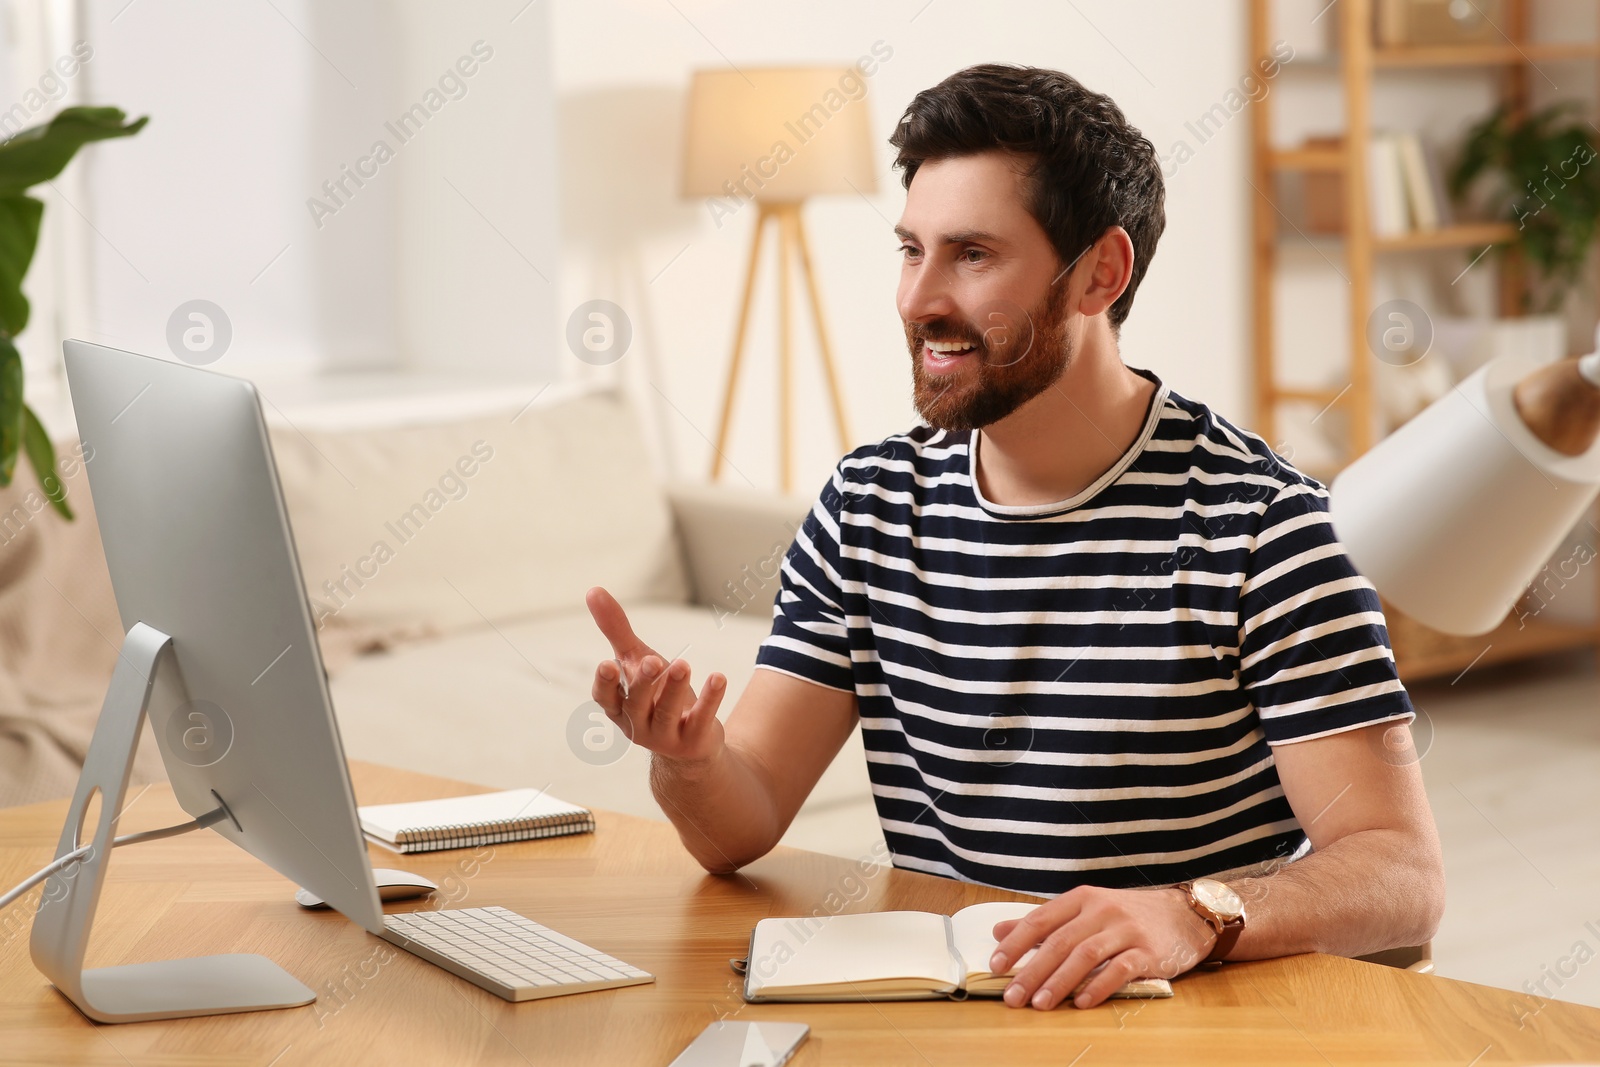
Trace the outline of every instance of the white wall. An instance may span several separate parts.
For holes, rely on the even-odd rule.
[[[678,0],[675,6],[637,0],[555,0],[556,82],[562,117],[564,312],[595,296],[616,300],[635,322],[635,347],[612,369],[635,388],[669,432],[664,446],[685,475],[703,477],[710,452],[754,214],[748,207],[718,229],[703,205],[676,198],[684,90],[696,66],[852,61],[881,39],[894,53],[868,81],[880,166],[876,196],[819,198],[806,206],[806,218],[856,444],[912,426],[908,354],[893,300],[899,263],[891,230],[905,202],[886,137],[915,93],[974,62],[1005,61],[1059,68],[1113,97],[1163,154],[1183,132],[1183,126],[1246,74],[1244,6],[1087,0],[1071,5],[1035,0],[982,9],[945,0],[861,4],[835,0],[762,4],[758,19],[748,3]],[[1246,253],[1248,248],[1247,119],[1241,113],[1169,181],[1166,231],[1122,336],[1125,361],[1153,369],[1186,393],[1243,419],[1248,354]],[[758,486],[776,485],[773,274],[768,272],[753,320],[731,461]],[[799,444],[797,490],[808,495],[821,486],[838,455],[802,307],[798,306],[801,410],[812,414],[811,429]],[[593,373],[564,352],[573,373]]]
[[[399,326],[406,365],[418,369],[547,378],[556,373],[561,324],[555,315],[560,266],[557,232],[558,198],[554,106],[547,4],[524,0],[391,0],[381,5],[391,16],[397,12],[401,48],[397,114],[451,71],[476,67],[460,100],[452,100],[405,149],[399,172],[397,246]]]
[[[45,256],[86,251],[84,306],[65,313],[60,332],[151,354],[167,355],[166,321],[178,305],[199,297],[217,303],[232,322],[233,341],[215,369],[268,381],[355,370],[448,370],[466,377],[549,378],[555,371],[554,285],[538,279],[524,260],[557,277],[554,111],[549,80],[548,8],[515,0],[474,0],[446,5],[414,0],[275,0],[274,4],[221,5],[198,0],[127,4],[125,0],[86,0],[77,32],[94,50],[74,84],[75,102],[112,104],[152,120],[135,138],[88,146],[47,208],[51,226],[77,219],[84,232],[48,243]],[[401,139],[392,124],[419,102],[427,119]],[[56,357],[42,330],[27,338],[34,360]],[[373,156],[380,140],[392,155],[380,165]],[[29,393],[48,385],[41,373]]]
[[[77,208],[92,222],[93,312],[78,328],[87,339],[164,355],[167,318],[180,303],[200,297],[218,304],[233,322],[233,340],[223,366],[245,371],[314,366],[318,357],[313,299],[317,250],[307,235],[305,201],[311,164],[313,114],[341,110],[346,100],[315,100],[323,85],[315,66],[322,62],[284,19],[307,25],[307,0],[282,4],[283,18],[267,5],[222,9],[199,0],[127,7],[110,0],[91,0],[80,32],[96,51],[85,71],[87,102],[120,106],[132,116],[150,115],[150,124],[134,138],[90,146],[76,163],[89,177],[91,196]],[[363,80],[377,77],[367,64],[345,60]],[[288,245],[288,251],[264,274],[259,273]]]

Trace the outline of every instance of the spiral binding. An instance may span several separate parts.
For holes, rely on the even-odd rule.
[[[506,819],[480,823],[450,824],[402,829],[396,834],[395,845],[401,853],[419,852],[507,843],[594,831],[595,825],[592,812],[583,811],[552,815]]]

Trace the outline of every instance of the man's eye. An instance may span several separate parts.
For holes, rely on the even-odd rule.
[[[919,254],[919,250],[914,247],[907,244],[903,244],[898,247],[897,251],[914,255]]]
[[[962,254],[967,257],[967,262],[972,263],[977,262],[983,258],[987,258],[987,253],[979,249],[967,249]],[[969,258],[974,256],[978,257],[977,259]]]

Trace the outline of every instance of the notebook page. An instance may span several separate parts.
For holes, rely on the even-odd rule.
[[[817,917],[761,920],[755,928],[748,965],[751,993],[758,995],[764,987],[789,988],[900,978],[926,979],[930,985],[949,986],[958,983],[955,961],[951,959],[946,916],[925,912],[880,912]]]
[[[366,806],[358,808],[363,831],[393,843],[402,831],[461,825],[475,825],[513,819],[582,814],[588,809],[559,800],[540,790],[529,788],[425,801]]]
[[[1040,902],[984,902],[961,909],[951,919],[954,940],[957,950],[965,962],[968,975],[989,974],[989,962],[998,944],[992,933],[994,925],[1003,921],[1021,918],[1036,908]],[[1030,949],[1013,966],[1008,973],[1013,973],[1030,959],[1035,950]]]

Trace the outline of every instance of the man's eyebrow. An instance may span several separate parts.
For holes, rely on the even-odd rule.
[[[1001,243],[1001,238],[997,234],[987,231],[969,229],[946,233],[940,236],[940,241],[945,244],[984,243]],[[901,225],[896,225],[893,232],[903,240],[916,240],[913,232]]]

